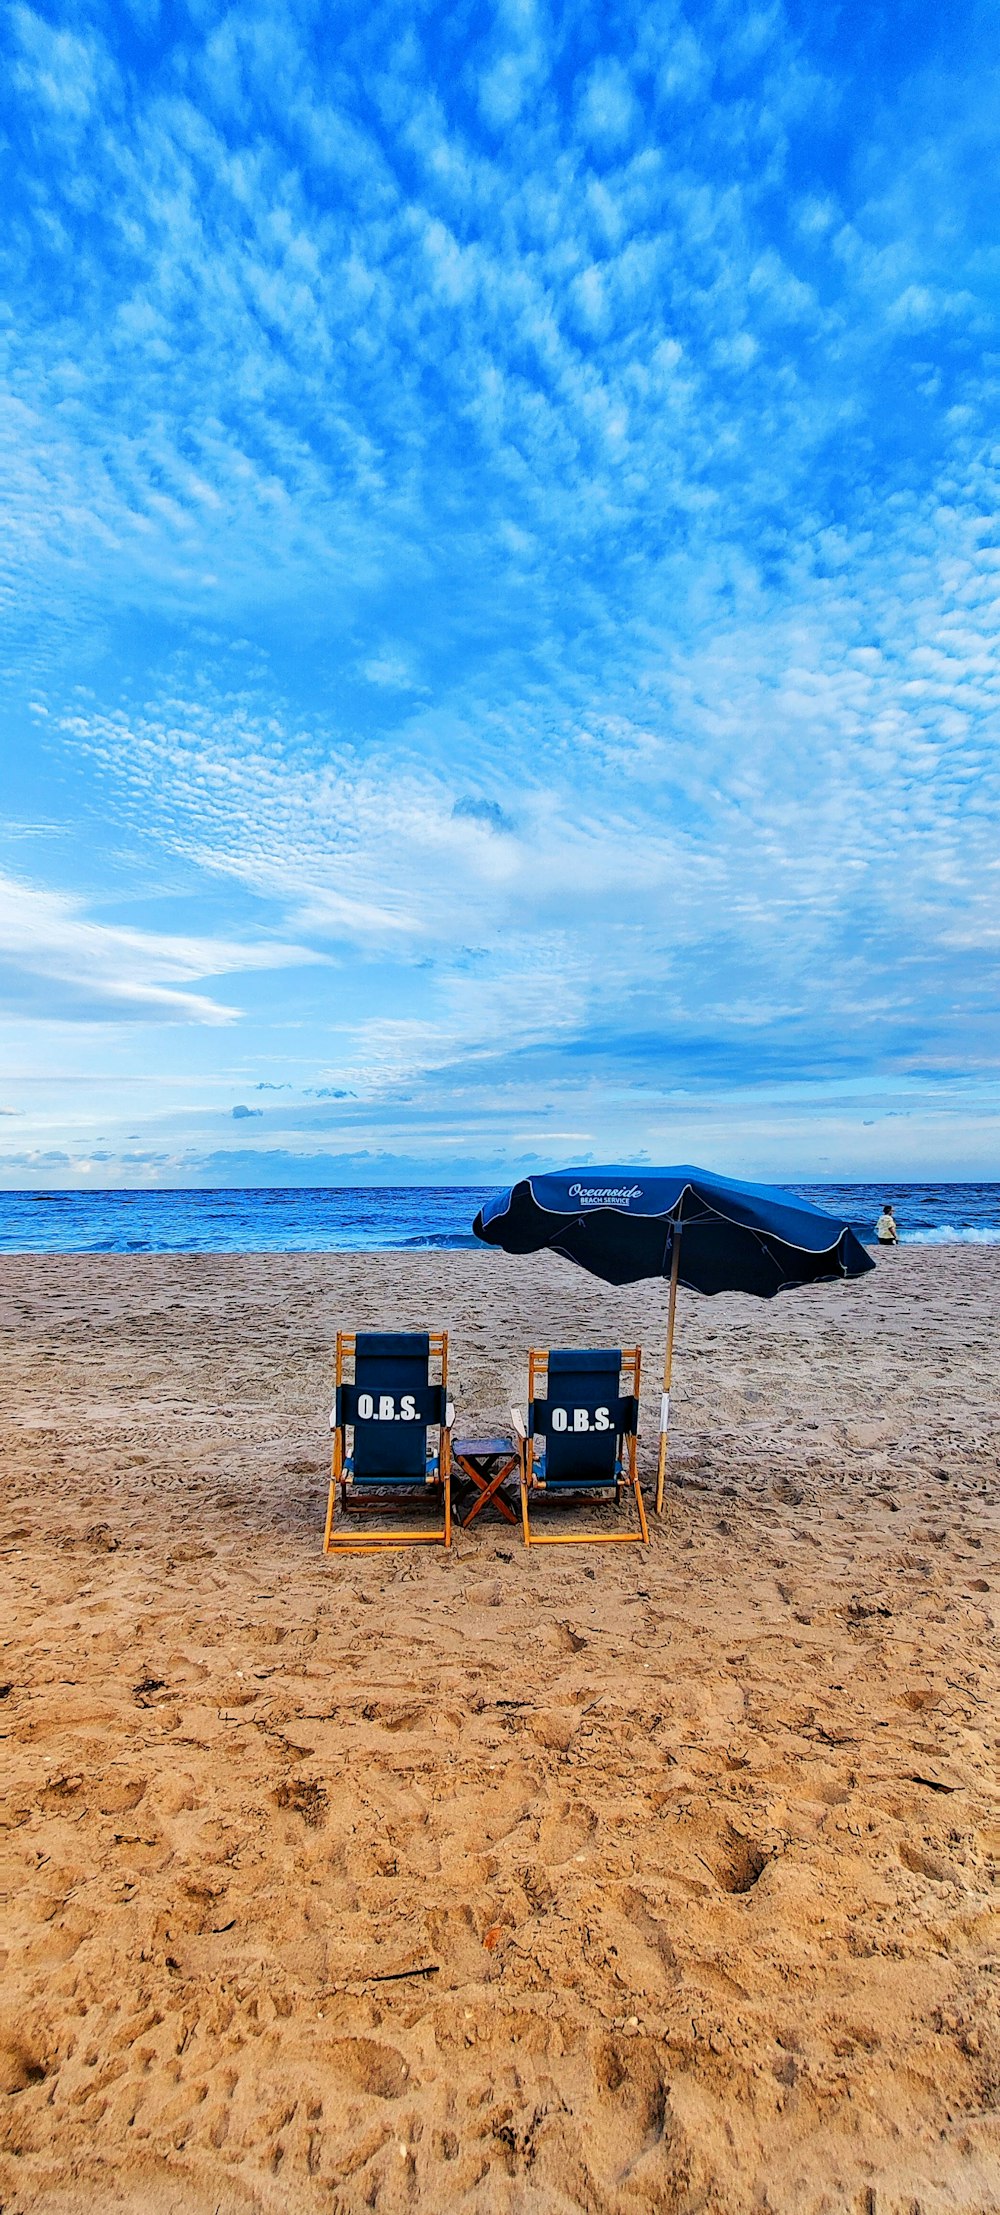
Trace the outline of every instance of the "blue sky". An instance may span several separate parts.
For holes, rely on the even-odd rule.
[[[7,10],[0,336],[2,798],[0,802],[0,1181],[9,1185],[477,1180],[536,1162],[645,1156],[776,1176],[995,1175],[999,1129],[1000,757],[998,18],[993,7],[777,5],[402,5],[69,3]]]

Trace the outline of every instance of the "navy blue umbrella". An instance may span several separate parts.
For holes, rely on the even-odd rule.
[[[848,1225],[783,1188],[751,1185],[686,1165],[655,1169],[615,1167],[576,1169],[528,1177],[486,1203],[474,1221],[476,1236],[511,1253],[528,1253],[549,1245],[610,1284],[622,1284],[671,1272],[675,1246],[679,1251],[679,1282],[706,1294],[737,1290],[768,1298],[792,1285],[863,1274],[875,1265]]]
[[[848,1224],[781,1188],[748,1184],[685,1165],[665,1168],[591,1167],[528,1177],[486,1203],[472,1225],[477,1237],[510,1253],[523,1254],[550,1247],[609,1283],[619,1285],[655,1275],[671,1279],[656,1507],[662,1507],[677,1282],[707,1294],[736,1290],[767,1298],[794,1285],[863,1275],[875,1264]]]

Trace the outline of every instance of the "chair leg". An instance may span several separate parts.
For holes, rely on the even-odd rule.
[[[369,1529],[364,1536],[339,1538],[335,1521],[335,1484],[331,1485],[323,1549],[325,1556],[377,1554],[423,1544],[435,1544],[451,1548],[451,1506],[450,1472],[442,1481],[444,1522],[441,1528],[404,1530],[398,1526],[382,1531]]]
[[[443,1529],[416,1530],[402,1534],[397,1528],[382,1532],[368,1532],[366,1537],[344,1541],[334,1536],[324,1552],[331,1557],[361,1554],[381,1554],[395,1550],[405,1550],[421,1544],[442,1546],[447,1543]]]
[[[649,1535],[641,1486],[637,1472],[633,1470],[632,1479],[638,1511],[643,1543],[649,1545]]]
[[[642,1492],[637,1472],[634,1468],[629,1474],[636,1500],[640,1527],[639,1531],[607,1532],[531,1533],[528,1514],[527,1487],[523,1475],[521,1489],[522,1519],[525,1544],[533,1546],[545,1545],[592,1544],[598,1545],[627,1544],[649,1544],[649,1535]]]

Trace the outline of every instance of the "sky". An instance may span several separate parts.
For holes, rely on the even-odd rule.
[[[0,252],[0,1183],[8,1187],[469,1182],[561,1162],[679,1160],[775,1179],[996,1176],[1000,1133],[1000,523],[999,15],[993,5],[719,0],[351,6],[308,0],[65,0],[6,9],[0,115],[5,211]]]

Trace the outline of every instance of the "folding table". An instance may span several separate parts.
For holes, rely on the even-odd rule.
[[[478,1495],[468,1513],[460,1518],[461,1527],[466,1528],[488,1503],[492,1503],[502,1517],[515,1526],[518,1518],[499,1490],[503,1482],[519,1468],[519,1454],[517,1446],[509,1437],[494,1437],[487,1439],[461,1439],[452,1441],[452,1464],[477,1486]]]

